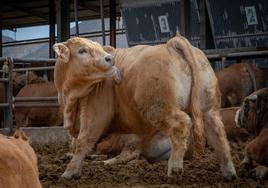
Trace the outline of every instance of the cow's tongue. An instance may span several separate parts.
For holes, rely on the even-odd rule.
[[[114,67],[114,76],[113,77],[116,83],[119,84],[120,84],[122,79],[121,76],[120,70],[118,68]]]

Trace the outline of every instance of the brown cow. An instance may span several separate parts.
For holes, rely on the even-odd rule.
[[[25,85],[30,84],[39,83],[43,83],[47,81],[40,77],[39,77],[34,73],[30,71],[28,72],[25,73],[27,74],[22,74],[14,72],[13,75],[13,96],[16,96],[17,94]]]
[[[24,134],[24,133],[20,131],[16,131],[13,137],[8,137],[0,134],[0,178],[0,188],[28,188],[32,187],[37,188],[42,188],[41,184],[39,180],[39,173],[37,163],[37,159],[36,155],[34,151],[30,145],[28,139]]]
[[[262,165],[266,165],[266,168],[262,167],[258,167],[254,170],[255,174],[258,178],[262,178],[268,175],[268,144],[267,146],[268,140],[268,88],[263,88],[253,93],[249,96],[244,99],[242,106],[237,116],[237,126],[246,128],[251,134],[255,135],[255,137],[246,147],[245,156],[242,162],[242,166],[244,170],[252,167],[252,160]]]
[[[34,107],[28,108],[24,107],[26,108],[15,108],[14,113],[15,111],[15,117],[16,125],[17,127],[34,126],[58,126],[62,124],[63,120],[62,113],[59,108],[60,107],[46,107],[38,108]],[[57,91],[53,82],[48,82],[44,83],[36,84],[31,84],[27,85],[20,90],[16,97],[53,97],[57,96]]]
[[[234,64],[216,73],[217,78],[219,82],[220,89],[222,94],[222,107],[240,106],[244,98],[250,94],[258,89],[262,88],[264,85],[264,73],[253,64],[245,63],[241,63],[239,64]]]
[[[13,72],[13,96],[16,96],[17,94],[20,90],[22,88],[27,84],[38,83],[42,83],[46,81],[44,80],[36,75],[36,74],[32,72],[28,72],[27,74],[22,74]],[[5,88],[3,83],[0,83],[0,103],[4,103],[5,101]],[[0,110],[0,126],[3,122],[3,118],[4,112],[2,107]]]
[[[124,49],[116,49],[114,53],[116,65],[121,70],[123,77],[121,85],[115,85],[111,79],[107,79],[100,83],[96,84],[95,89],[91,90],[89,94],[81,99],[80,131],[78,135],[76,149],[74,155],[62,177],[67,178],[71,178],[79,175],[81,171],[82,162],[87,154],[93,152],[93,148],[100,137],[107,131],[134,133],[138,135],[141,140],[141,145],[146,148],[150,142],[159,131],[163,131],[170,138],[172,147],[171,154],[168,163],[168,177],[174,177],[178,173],[182,173],[183,165],[183,159],[190,140],[194,140],[195,151],[203,151],[203,147],[205,142],[204,135],[215,150],[220,160],[223,176],[228,179],[232,179],[236,174],[232,161],[230,153],[230,149],[219,113],[220,103],[220,93],[216,77],[205,55],[199,49],[194,48],[183,36],[179,35],[169,40],[166,44],[152,46],[140,45],[135,47]],[[62,53],[70,65],[76,61],[78,66],[84,61],[73,57],[79,53],[79,46],[83,45],[81,40],[74,45],[69,45],[69,41],[78,41],[76,38],[60,44]],[[73,67],[74,69],[62,71],[61,74],[55,74],[55,80],[58,75],[63,80],[62,74],[70,77],[76,68],[78,71],[81,67]],[[77,74],[76,80],[85,78],[83,74]],[[82,82],[79,86],[87,88]]]
[[[241,108],[237,107],[231,107],[229,108],[222,108],[220,111],[221,117],[223,122],[227,137],[231,145],[236,146],[237,144],[239,145],[244,142],[248,139],[250,135],[246,129],[244,128],[238,128],[236,125],[235,118],[237,111]]]

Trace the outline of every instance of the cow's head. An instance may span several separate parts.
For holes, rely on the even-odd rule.
[[[239,111],[237,111],[235,119],[237,127],[241,127],[245,128],[250,132],[256,135],[258,135],[261,130],[266,124],[268,116],[268,108],[267,104],[268,100],[268,89],[264,88],[257,91],[245,98]]]
[[[78,74],[84,76],[89,77],[93,79],[97,82],[97,81],[107,77],[113,77],[118,84],[121,80],[120,73],[118,69],[114,65],[114,60],[113,56],[105,51],[101,45],[97,43],[87,39],[77,37],[69,39],[65,42],[61,43],[56,43],[53,47],[58,56],[58,62],[61,63],[69,64],[71,71],[77,71]]]

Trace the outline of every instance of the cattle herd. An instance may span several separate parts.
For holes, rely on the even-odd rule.
[[[164,44],[153,46],[143,45],[122,49],[115,49],[109,46],[103,46],[90,40],[76,37],[70,39],[65,42],[55,44],[54,49],[57,55],[54,73],[54,82],[49,82],[37,76],[31,72],[27,74],[15,74],[13,82],[14,96],[19,97],[49,97],[58,96],[59,108],[14,108],[14,122],[17,128],[31,126],[62,126],[68,130],[72,138],[70,153],[71,159],[61,177],[65,179],[79,178],[82,173],[83,162],[87,156],[95,157],[105,155],[110,158],[98,162],[107,165],[124,164],[136,159],[143,158],[150,162],[168,160],[167,177],[167,183],[173,183],[182,180],[185,159],[190,159],[194,156],[203,155],[206,147],[212,147],[218,160],[223,179],[229,181],[236,179],[250,171],[259,179],[264,179],[268,177],[268,90],[265,86],[265,77],[263,72],[253,64],[245,63],[234,64],[215,73],[203,52],[189,43],[187,39],[178,34]],[[5,178],[0,178],[0,187],[41,187],[37,163],[37,156],[32,148],[26,135],[18,129],[14,135],[9,137],[0,135],[0,175],[5,174]],[[239,168],[235,169],[230,149],[241,146],[245,146],[243,159]],[[5,97],[4,86],[0,84],[0,99],[3,103]],[[253,170],[253,163],[259,164]],[[2,123],[3,110],[0,115]]]

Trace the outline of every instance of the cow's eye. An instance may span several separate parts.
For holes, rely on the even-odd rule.
[[[82,48],[80,49],[79,49],[78,53],[81,54],[87,53],[87,49],[83,48]]]

